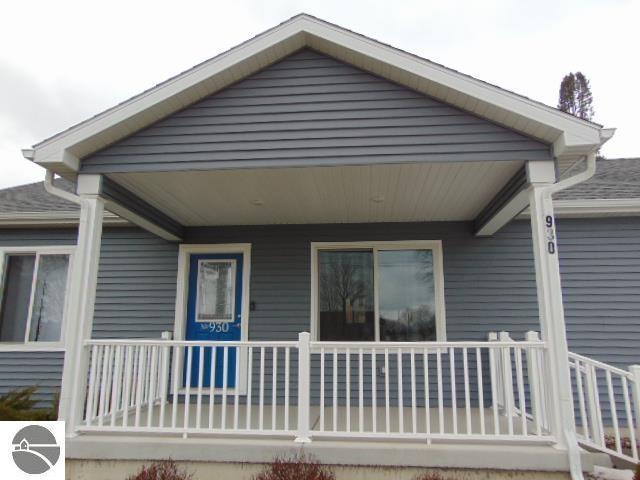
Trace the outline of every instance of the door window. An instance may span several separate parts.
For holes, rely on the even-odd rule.
[[[198,267],[198,285],[196,317],[196,322],[233,322],[235,314],[235,276],[236,262],[232,260],[200,260]]]

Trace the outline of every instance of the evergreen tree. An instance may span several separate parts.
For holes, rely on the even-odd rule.
[[[592,120],[594,113],[593,104],[593,97],[590,88],[590,84],[587,78],[580,72],[575,73],[571,72],[563,78],[560,86],[558,108],[563,111],[586,120]]]

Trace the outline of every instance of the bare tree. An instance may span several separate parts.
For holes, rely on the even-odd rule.
[[[346,312],[349,304],[353,305],[355,301],[365,297],[366,289],[366,285],[358,273],[359,267],[347,258],[339,258],[329,264],[327,269],[322,274],[320,280],[325,294],[323,299],[327,304],[328,310]]]
[[[571,72],[563,78],[560,87],[559,94],[558,109],[571,114],[585,120],[592,120],[594,113],[593,102],[593,98],[590,87],[590,83],[584,74],[580,72]]]

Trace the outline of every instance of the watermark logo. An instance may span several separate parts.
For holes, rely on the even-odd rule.
[[[64,422],[22,422],[0,421],[0,477],[15,480],[27,479],[32,480],[61,480],[65,478],[65,433]]]
[[[13,438],[13,450],[12,455],[15,463],[23,472],[33,475],[38,474],[42,474],[48,471],[56,464],[60,457],[60,448],[53,434],[45,427],[38,425],[29,425],[19,430]]]

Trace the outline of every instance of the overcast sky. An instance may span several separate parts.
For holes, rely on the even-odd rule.
[[[636,89],[640,74],[638,24],[640,17],[640,0],[468,0],[372,0],[356,1],[344,0],[192,1],[130,0],[124,1],[60,0],[40,2],[25,0],[3,3],[0,33],[0,188],[43,179],[43,170],[23,159],[20,150],[136,94],[303,11],[553,106],[556,105],[560,79],[570,71],[583,71],[591,81],[597,122],[619,130],[604,150],[605,157],[640,156],[639,95],[628,90]]]

